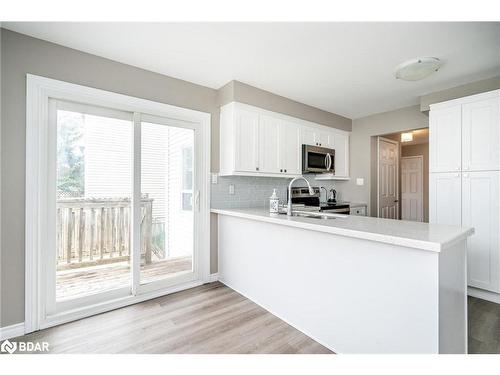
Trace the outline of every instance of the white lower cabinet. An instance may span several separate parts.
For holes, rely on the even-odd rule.
[[[429,177],[429,222],[439,224],[454,225],[461,226],[461,208],[462,204],[461,189],[461,173],[449,172],[447,173],[431,173]]]
[[[500,192],[500,171],[490,171],[488,172],[464,172],[462,176],[462,225],[474,227],[476,233],[468,238],[468,285],[495,292],[500,292],[500,204],[499,196]]]

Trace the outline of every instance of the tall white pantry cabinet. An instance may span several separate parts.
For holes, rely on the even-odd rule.
[[[430,174],[429,201],[430,223],[469,226],[475,228],[475,234],[468,238],[468,256],[467,265],[469,286],[487,291],[485,298],[500,302],[500,246],[500,90],[493,91],[435,104],[430,106],[429,163]]]

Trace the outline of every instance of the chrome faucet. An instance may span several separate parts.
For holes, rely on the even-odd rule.
[[[290,216],[292,215],[292,191],[291,193],[293,183],[298,180],[304,180],[307,184],[309,192],[311,196],[315,194],[310,184],[304,177],[300,176],[293,178],[290,182],[288,188],[288,198],[287,211],[287,215]]]

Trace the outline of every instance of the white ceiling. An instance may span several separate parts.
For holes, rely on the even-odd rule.
[[[255,23],[94,23],[6,22],[2,27],[114,60],[217,89],[234,79],[298,101],[313,106],[351,118],[355,118],[417,104],[419,95],[490,77],[500,74],[500,23]],[[422,56],[433,56],[444,60],[444,65],[439,72],[419,82],[408,82],[396,80],[393,75],[394,67],[405,60]]]

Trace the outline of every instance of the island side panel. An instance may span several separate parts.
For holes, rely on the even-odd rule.
[[[224,215],[219,215],[219,277],[221,281],[327,347],[338,353],[437,353],[439,344],[438,331],[438,263],[439,253],[402,247],[364,240]]]
[[[467,240],[461,240],[443,250],[439,256],[439,336],[440,334],[439,349],[439,353],[463,354],[467,353],[467,279],[466,260]]]

